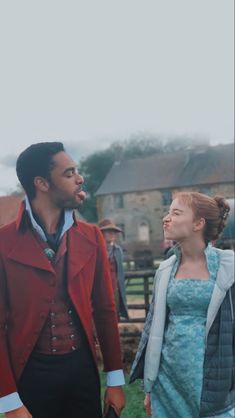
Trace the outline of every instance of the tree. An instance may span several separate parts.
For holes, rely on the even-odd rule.
[[[84,177],[85,180],[84,189],[87,193],[87,197],[83,204],[79,210],[82,215],[90,222],[96,222],[97,220],[96,204],[95,193],[104,179],[106,175],[112,166],[115,158],[113,151],[106,149],[108,150],[96,152],[81,161],[79,165],[80,172]]]

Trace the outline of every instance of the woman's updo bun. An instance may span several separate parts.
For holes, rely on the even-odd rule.
[[[214,199],[219,209],[219,213],[220,221],[218,224],[218,236],[221,234],[226,224],[227,219],[230,211],[230,207],[224,198],[220,196],[215,196]]]

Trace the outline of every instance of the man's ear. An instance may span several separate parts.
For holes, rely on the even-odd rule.
[[[48,191],[49,187],[49,181],[44,178],[40,176],[36,176],[34,179],[34,184],[36,189],[41,191],[44,192]]]
[[[198,231],[203,230],[203,227],[204,229],[206,223],[204,218],[200,218],[194,221],[194,225],[193,229],[194,231]]]

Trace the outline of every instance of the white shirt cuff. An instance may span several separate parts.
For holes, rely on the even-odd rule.
[[[111,387],[117,386],[121,386],[125,384],[125,380],[123,370],[119,369],[121,370],[118,370],[107,372],[107,386],[113,386]]]
[[[4,413],[7,412],[12,411],[23,406],[23,404],[17,392],[15,392],[0,398],[0,413]]]

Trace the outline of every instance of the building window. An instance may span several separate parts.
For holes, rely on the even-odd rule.
[[[171,204],[172,198],[172,194],[170,190],[163,190],[162,193],[162,205],[165,206],[169,206]]]
[[[115,195],[114,196],[114,205],[115,209],[119,209],[124,208],[124,202],[123,195],[119,194]]]
[[[150,240],[150,234],[149,225],[147,221],[142,221],[138,228],[138,233],[139,241],[145,242],[149,242]]]

